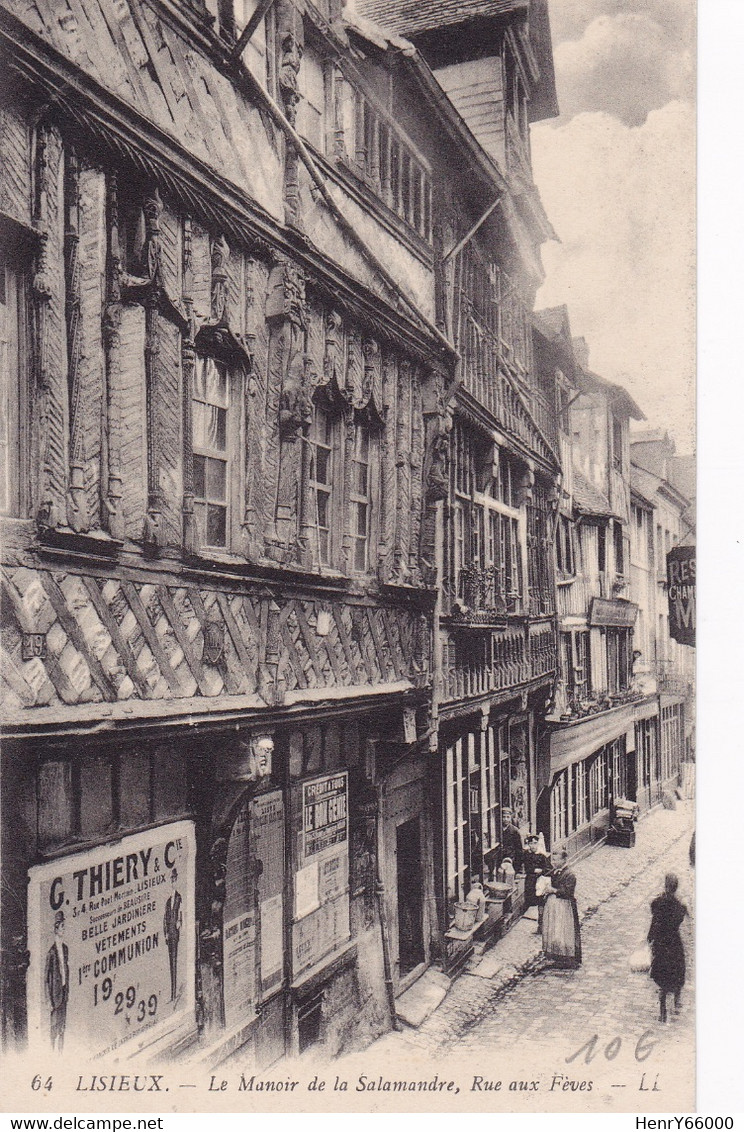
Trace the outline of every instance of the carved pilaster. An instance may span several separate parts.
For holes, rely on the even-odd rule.
[[[192,404],[196,364],[195,327],[193,308],[193,268],[192,223],[190,218],[184,218],[183,225],[182,281],[182,299],[188,326],[181,339],[182,386],[183,477],[182,516],[182,540],[186,551],[193,552],[198,544],[194,511],[194,468],[193,451]]]
[[[362,340],[363,369],[362,388],[362,400],[365,405],[373,395],[378,382],[380,359],[380,352],[377,343],[372,339],[367,337]]]
[[[378,556],[380,577],[384,580],[390,579],[395,539],[396,509],[396,438],[395,431],[396,423],[397,376],[395,358],[388,352],[383,358],[382,369],[382,413],[385,422],[381,437],[381,474],[380,479],[381,487]]]
[[[32,345],[35,386],[36,425],[41,457],[41,473],[38,489],[37,525],[42,532],[59,526],[62,518],[55,474],[55,462],[59,463],[60,451],[55,451],[55,440],[62,449],[64,442],[62,432],[57,436],[51,373],[51,343],[50,306],[54,293],[54,286],[50,269],[50,198],[53,191],[54,177],[50,165],[50,128],[42,124],[37,127],[36,140],[34,223],[40,237],[35,271],[32,284],[33,341]]]
[[[301,96],[299,85],[299,72],[303,53],[304,37],[302,17],[296,6],[288,0],[277,0],[277,28],[280,53],[278,83],[281,100],[286,117],[292,126],[296,125],[297,109]],[[288,225],[298,225],[300,218],[299,183],[299,157],[294,146],[289,142],[285,147],[284,191],[285,221]]]
[[[245,438],[244,468],[245,486],[242,549],[248,559],[257,559],[261,553],[259,514],[256,504],[257,497],[263,488],[263,456],[266,430],[262,427],[261,408],[265,403],[265,376],[262,363],[257,357],[256,344],[258,340],[256,286],[259,265],[255,258],[250,258],[245,261],[244,291],[246,337],[254,356],[254,363],[245,388]]]
[[[279,561],[285,561],[298,539],[300,462],[298,456],[298,439],[309,426],[312,409],[307,381],[306,348],[307,312],[305,298],[305,277],[300,268],[284,257],[278,257],[270,275],[265,317],[270,325],[269,360],[269,426],[272,438],[269,472],[275,475],[275,499],[272,529],[267,536],[267,553]]]
[[[394,554],[394,576],[399,580],[406,577],[408,568],[408,555],[410,524],[410,469],[412,364],[405,358],[400,364],[398,378],[398,410],[396,426],[396,457],[397,493],[396,532]]]
[[[65,158],[64,189],[65,230],[64,235],[65,285],[65,306],[67,341],[67,376],[68,382],[70,475],[67,504],[67,523],[74,531],[86,531],[90,527],[84,477],[85,471],[85,434],[80,367],[81,343],[81,269],[79,255],[80,231],[79,163],[74,152],[68,151]]]
[[[410,521],[409,548],[409,573],[412,578],[417,578],[419,574],[419,542],[422,514],[422,479],[424,452],[424,434],[422,423],[421,393],[418,366],[413,371],[411,385],[411,438],[410,461],[410,505],[409,509]]]
[[[425,451],[423,474],[423,509],[420,540],[420,562],[425,584],[436,585],[436,542],[437,506],[439,502],[447,499],[449,488],[449,458],[451,418],[442,412],[424,413]]]
[[[106,298],[102,329],[105,359],[104,374],[105,381],[102,474],[101,481],[102,501],[105,526],[112,537],[119,539],[124,538],[124,522],[121,507],[122,494],[120,414],[116,403],[120,387],[120,372],[119,368],[121,319],[121,258],[119,242],[118,186],[116,172],[111,172],[107,179],[107,208],[108,242]]]
[[[150,283],[144,298],[145,314],[145,372],[147,407],[147,511],[144,522],[143,539],[146,548],[154,552],[161,544],[164,536],[162,521],[164,503],[160,481],[162,450],[160,423],[161,406],[159,392],[160,322],[159,304],[162,278],[160,224],[162,204],[158,190],[154,188],[143,201],[145,221],[146,259],[148,276]]]
[[[334,311],[330,311],[327,315],[325,321],[325,345],[323,369],[324,373],[324,383],[333,384],[340,390],[339,375],[342,369],[343,355],[343,325],[341,315]]]
[[[224,235],[220,235],[211,242],[211,288],[210,292],[211,308],[211,319],[218,324],[229,325],[229,266],[230,250]]]

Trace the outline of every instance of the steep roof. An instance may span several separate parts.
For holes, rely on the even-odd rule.
[[[479,20],[512,15],[519,12],[526,13],[530,6],[530,0],[354,0],[357,11],[381,25],[407,37],[426,32],[446,29]]]
[[[532,323],[534,330],[549,346],[555,356],[559,358],[565,372],[573,376],[576,366],[576,358],[574,352],[567,306],[562,305],[534,312],[532,316]]]
[[[578,365],[576,371],[576,383],[581,391],[589,394],[599,392],[606,396],[610,403],[619,407],[631,417],[637,420],[646,420],[645,415],[630,394],[623,386],[613,383],[591,371]]]
[[[542,309],[533,313],[533,321],[544,337],[550,340],[561,338],[566,338],[571,341],[570,325],[567,305],[563,305]]]
[[[598,489],[578,470],[574,468],[573,475],[573,499],[576,509],[583,514],[601,517],[606,517],[613,514],[612,508],[606,496]]]
[[[483,42],[475,32],[497,21],[502,21],[511,17],[528,18],[527,33],[530,48],[539,69],[539,79],[531,92],[529,116],[531,122],[557,116],[559,112],[557,99],[551,35],[547,0],[351,0],[358,13],[383,27],[412,40],[421,47],[424,39],[430,44],[434,38],[473,27],[475,43],[479,49]]]

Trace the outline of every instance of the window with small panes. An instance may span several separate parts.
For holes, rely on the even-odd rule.
[[[228,429],[230,404],[230,384],[227,366],[211,357],[197,355],[192,403],[194,488],[194,511],[200,546],[226,549],[229,544],[229,508],[230,470]]]

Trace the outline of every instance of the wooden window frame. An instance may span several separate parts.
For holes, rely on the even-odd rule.
[[[192,419],[192,449],[194,464],[194,515],[199,537],[198,548],[224,554],[232,552],[235,544],[236,516],[239,510],[238,497],[241,479],[238,454],[241,449],[240,440],[239,406],[242,402],[241,377],[229,364],[206,353],[197,353],[194,371],[194,386],[191,391]],[[198,444],[196,438],[197,407],[199,403],[225,412],[225,449],[212,448],[207,444]],[[200,366],[209,363],[224,370],[226,397],[226,405],[220,405],[198,397],[199,389],[197,384]],[[206,461],[225,464],[224,499],[210,498]],[[210,542],[208,538],[208,510],[210,506],[224,509],[225,543]],[[198,462],[201,458],[205,461],[203,482],[204,492],[198,490]],[[201,507],[205,507],[205,518],[203,524],[198,514]],[[205,381],[204,390],[206,396],[207,390]]]
[[[339,440],[340,414],[330,406],[316,401],[313,406],[313,416],[308,437],[310,452],[309,484],[311,500],[311,513],[310,526],[313,532],[312,554],[319,566],[332,567],[336,565],[338,546],[338,492],[335,488],[340,472],[340,445]],[[318,453],[319,448],[327,452],[328,480],[317,479]],[[322,441],[317,437],[318,415],[322,413],[330,433],[330,442]],[[318,491],[326,494],[326,526],[320,524],[320,510],[318,506]],[[322,537],[323,531],[327,537],[325,556],[323,552]]]
[[[589,822],[589,776],[587,770],[586,760],[581,760],[572,765],[572,788],[571,807],[573,831],[579,830]]]
[[[551,792],[551,843],[554,844],[566,840],[569,834],[569,787],[568,772],[566,768],[556,775]]]
[[[0,446],[4,451],[0,472],[5,480],[0,501],[0,515],[11,518],[22,518],[28,515],[31,503],[29,485],[31,477],[30,456],[31,424],[30,420],[31,394],[29,376],[31,365],[30,316],[30,299],[31,257],[2,225],[0,233],[5,252],[0,259],[0,362],[7,386],[0,391],[3,436],[0,441]],[[7,304],[12,295],[12,310]]]
[[[329,104],[328,94],[329,80],[329,65],[321,54],[312,45],[308,45],[304,54],[300,73],[301,99],[298,115],[298,131],[308,144],[320,152],[325,153],[327,149],[328,124],[327,119]],[[316,59],[320,69],[322,92],[319,106],[309,99],[306,82],[307,76],[307,65],[310,58]],[[318,123],[317,137],[311,137],[307,127],[306,115],[308,106],[317,115]]]
[[[375,466],[376,466],[374,447],[375,441],[374,430],[368,422],[354,419],[354,434],[350,457],[351,461],[350,492],[349,497],[351,548],[349,568],[352,574],[369,574],[374,557],[373,541],[374,527]],[[362,467],[366,469],[365,478],[365,490],[355,487],[357,480],[357,471]],[[358,529],[357,518],[361,513],[361,508],[365,509],[365,520],[363,532]],[[359,452],[360,442],[366,438],[366,458]],[[364,562],[359,565],[358,554],[361,547]]]

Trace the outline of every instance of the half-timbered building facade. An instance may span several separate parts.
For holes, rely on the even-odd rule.
[[[551,233],[530,175],[528,122],[556,112],[545,0],[502,4],[469,28],[403,27],[391,12],[279,1],[255,5],[209,0],[88,0],[62,5],[4,0],[0,13],[4,92],[0,115],[3,369],[2,458],[2,1029],[8,1045],[38,1040],[95,1053],[189,1053],[210,1062],[243,1045],[259,1067],[322,1041],[331,1054],[383,1032],[395,1020],[396,1000],[445,949],[453,904],[499,852],[504,809],[534,825],[540,777],[536,733],[555,670],[552,546],[559,453],[552,407],[534,377],[530,315],[541,272],[538,246]],[[66,947],[69,961],[65,1022],[48,997],[48,964]],[[477,102],[490,106],[484,128],[466,93],[474,65]],[[472,51],[485,30],[490,54]]]
[[[457,387],[452,399],[448,478],[441,544],[435,703],[441,782],[439,917],[444,934],[443,957],[446,970],[457,970],[472,947],[471,934],[452,927],[454,908],[476,880],[491,878],[505,854],[502,837],[509,813],[523,833],[535,826],[540,781],[548,773],[539,766],[537,728],[551,694],[556,667],[552,546],[559,458],[553,402],[537,385],[532,351],[531,314],[542,275],[539,248],[552,234],[531,175],[529,124],[557,113],[546,3],[518,3],[402,6],[382,0],[364,0],[358,7],[412,40],[485,153],[493,170],[491,194],[480,209],[464,209],[458,184],[440,188],[440,321],[458,352]]]

